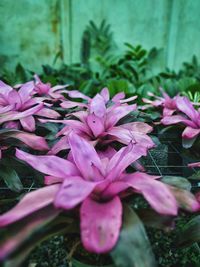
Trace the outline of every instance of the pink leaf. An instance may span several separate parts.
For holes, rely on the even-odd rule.
[[[177,108],[188,116],[191,120],[196,121],[198,118],[198,113],[194,108],[192,104],[187,97],[183,96],[185,97],[178,97],[176,98],[176,102]]]
[[[68,139],[68,135],[66,136],[61,137],[61,138],[51,149],[48,153],[50,155],[54,155],[58,153],[63,150],[69,149],[70,148],[69,146]]]
[[[60,117],[60,114],[54,110],[52,109],[47,108],[43,108],[37,112],[36,115],[49,118],[56,119]]]
[[[87,105],[83,103],[73,101],[67,100],[63,101],[60,105],[62,108],[67,109],[77,107],[87,107]]]
[[[136,172],[136,173],[128,175],[126,181],[128,185],[142,194],[152,207],[154,209],[159,213],[169,215],[177,215],[178,206],[175,198],[171,192],[168,188],[168,186],[159,181],[152,179],[150,175],[143,173]]]
[[[90,101],[90,97],[87,96],[80,92],[76,90],[70,90],[72,91],[66,90],[66,93],[70,96],[68,97],[75,98],[80,98],[85,100]]]
[[[88,197],[83,203],[81,207],[81,238],[84,246],[88,251],[98,253],[105,253],[111,250],[115,245],[118,239],[122,221],[122,207],[120,199],[117,196],[108,202],[100,203],[95,201]]]
[[[91,100],[90,105],[90,114],[94,113],[97,117],[101,118],[105,116],[106,110],[105,102],[103,97],[99,94],[98,94]]]
[[[120,127],[130,130],[135,132],[142,133],[146,134],[152,132],[153,128],[149,125],[147,123],[136,121],[138,122],[132,122],[120,125]]]
[[[9,92],[13,90],[14,89],[10,86],[6,84],[2,81],[0,79],[0,94],[7,96],[8,96]]]
[[[130,97],[126,99],[120,100],[120,103],[125,103],[133,101],[136,99],[137,99],[138,96],[134,96]]]
[[[95,181],[94,169],[93,166],[94,166],[99,169],[100,173],[101,171],[101,162],[99,157],[96,151],[92,145],[84,139],[72,132],[69,135],[69,142],[74,161],[84,178],[90,181]]]
[[[116,103],[119,102],[121,101],[119,100],[121,100],[125,97],[125,93],[124,92],[120,92],[118,93],[112,98],[112,102]]]
[[[49,149],[48,145],[45,139],[42,137],[33,134],[22,132],[20,132],[15,134],[12,136],[18,139],[23,142],[30,147],[36,150],[41,150],[39,151],[47,150]]]
[[[117,106],[110,110],[107,114],[106,120],[106,124],[105,126],[107,129],[114,126],[118,121],[127,115],[131,112],[135,110],[137,106],[135,105],[137,104],[135,104],[131,105]]]
[[[141,132],[137,132],[137,130],[132,130],[126,129],[121,126],[117,126],[119,127],[114,127],[108,131],[108,135],[114,136],[113,137],[113,139],[117,140],[122,143],[125,144],[129,144],[131,141],[136,144],[139,144],[144,147],[148,149],[154,147],[155,145],[152,140],[148,135],[144,134]]]
[[[31,81],[29,82],[28,82],[22,85],[18,92],[22,101],[22,103],[24,103],[30,99],[31,97],[31,95],[34,89],[34,83],[35,82]]]
[[[196,163],[191,163],[187,165],[190,167],[200,167],[200,162],[194,162]]]
[[[199,135],[200,131],[200,127],[199,129],[195,129],[191,127],[187,126],[189,127],[186,127],[182,134],[182,137],[186,139],[191,139]]]
[[[3,227],[8,225],[19,220],[32,213],[52,203],[55,197],[55,196],[59,189],[60,185],[56,184],[39,189],[25,195],[19,203],[13,208],[7,212],[0,216],[0,227]]]
[[[94,114],[89,114],[91,115],[88,115],[87,119],[87,123],[90,128],[92,131],[94,136],[97,137],[103,133],[105,129],[104,128],[104,120],[102,118],[98,117]]]
[[[107,179],[111,179],[112,181],[120,177],[120,176],[125,169],[132,163],[141,157],[141,156],[146,155],[146,149],[145,149],[140,145],[133,145],[131,142],[127,147],[121,148],[111,159],[108,165],[107,174],[108,174]]]
[[[66,160],[53,155],[47,156],[35,156],[17,149],[16,152],[16,157],[26,162],[30,165],[35,169],[43,173],[48,175],[62,178],[66,178],[66,176],[76,175],[80,173],[78,172],[77,168],[74,165],[74,164]]]
[[[20,122],[24,130],[31,132],[35,131],[35,120],[33,116],[28,116],[23,118],[22,119],[21,117]]]
[[[100,94],[103,98],[106,104],[109,100],[110,98],[110,96],[108,88],[103,88],[100,93]]]
[[[61,208],[66,210],[71,209],[78,205],[79,204],[92,193],[97,183],[85,181],[83,178],[76,176],[72,177],[70,177],[64,180],[60,189],[57,194],[55,199],[54,204],[57,208]]]
[[[192,127],[196,127],[196,125],[190,120],[185,118],[184,116],[180,115],[175,115],[171,116],[168,116],[164,117],[161,121],[164,125],[168,125],[180,123],[184,123],[184,124]]]
[[[43,106],[43,104],[38,104],[38,105],[31,108],[25,111],[19,112],[10,112],[6,114],[5,113],[3,117],[0,117],[0,123],[3,123],[9,121],[18,120],[28,116],[33,115],[40,110]]]

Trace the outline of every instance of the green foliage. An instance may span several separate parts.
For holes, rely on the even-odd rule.
[[[199,89],[200,91],[200,66],[196,56],[193,57],[190,63],[184,63],[181,69],[177,72],[167,69],[158,72],[157,67],[157,63],[163,49],[154,48],[147,50],[140,45],[133,45],[129,43],[125,43],[126,50],[120,53],[114,41],[113,34],[110,26],[105,20],[98,26],[91,20],[83,33],[80,52],[80,62],[69,65],[64,64],[57,68],[47,65],[43,65],[43,71],[40,75],[44,82],[49,82],[53,85],[60,83],[70,85],[71,89],[78,89],[91,96],[95,95],[99,90],[106,86],[109,88],[111,95],[113,95],[120,90],[124,90],[127,95],[138,94],[140,99],[147,96],[147,92],[159,93],[158,88],[162,86],[171,97],[181,92],[183,95],[187,95],[193,102],[199,102],[200,98]],[[17,64],[14,74],[4,69],[1,79],[8,83],[13,84],[27,81],[32,76],[33,72],[25,70],[21,64]],[[60,55],[58,53],[56,60]]]
[[[155,267],[156,263],[152,252],[150,243],[147,236],[145,229],[142,223],[137,215],[130,207],[126,206],[124,210],[124,219],[123,228],[120,234],[119,240],[114,250],[110,253],[116,266],[121,267],[141,267],[139,266],[148,267]]]

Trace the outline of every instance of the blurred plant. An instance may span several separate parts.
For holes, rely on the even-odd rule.
[[[194,103],[199,103],[200,105],[200,92],[196,92],[192,93],[191,91],[186,91],[188,92],[182,92],[182,95],[187,96],[190,100],[191,101]]]

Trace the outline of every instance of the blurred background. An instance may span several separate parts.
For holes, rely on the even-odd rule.
[[[44,74],[54,83],[57,74],[56,82],[65,82],[72,83],[76,80],[77,70],[81,76],[77,79],[98,79],[123,78],[131,82],[132,92],[141,86],[136,83],[142,78],[140,74],[146,72],[145,80],[162,73],[159,82],[162,86],[162,77],[173,78],[183,72],[185,77],[199,75],[199,69],[198,58],[200,54],[200,24],[199,20],[200,10],[200,0],[194,0],[75,0],[0,0],[0,50],[1,78],[12,83],[25,79],[25,71],[30,71]],[[131,69],[131,75],[135,77],[136,82],[129,79],[126,74]],[[77,85],[87,92],[87,88],[79,83]],[[68,73],[67,77],[61,77],[61,72]],[[187,80],[188,85],[196,81]],[[99,86],[99,80],[92,84]],[[119,70],[120,63],[125,69]],[[59,74],[54,70],[59,68]],[[184,66],[182,62],[189,62]],[[135,62],[130,64],[130,59]]]
[[[81,43],[84,31],[91,19],[98,25],[104,20],[110,25],[115,44],[119,50],[124,48],[124,42],[128,42],[134,45],[141,44],[148,49],[155,47],[162,50],[162,56],[160,59],[160,67],[167,66],[170,68],[177,69],[183,61],[190,60],[193,54],[200,55],[200,25],[199,21],[200,9],[200,1],[196,0],[105,0],[20,0],[16,1],[12,0],[1,0],[0,3],[1,14],[0,19],[0,45],[1,43],[0,58],[1,66],[7,66],[12,67],[20,61],[24,66],[35,70],[39,70],[40,66],[47,63],[52,64],[56,54],[60,53],[61,60],[67,63],[78,62],[81,60]]]

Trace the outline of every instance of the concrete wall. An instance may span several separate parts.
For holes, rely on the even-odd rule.
[[[27,68],[37,71],[40,69],[41,64],[52,63],[57,53],[61,53],[61,60],[67,63],[80,61],[80,46],[82,34],[90,19],[99,24],[104,18],[109,23],[114,34],[114,38],[119,50],[123,50],[123,42],[129,42],[135,45],[140,43],[147,49],[155,46],[162,49],[162,55],[160,59],[160,68],[166,66],[177,69],[183,61],[190,60],[193,54],[200,56],[200,0],[0,0],[0,59],[1,69],[5,66],[10,68],[14,67],[16,63],[20,62]]]

